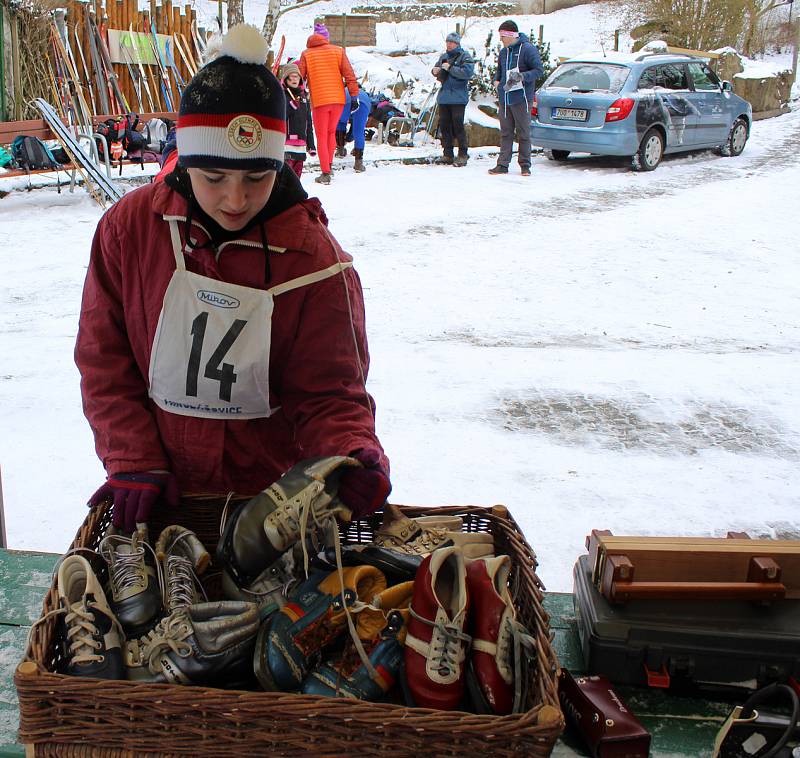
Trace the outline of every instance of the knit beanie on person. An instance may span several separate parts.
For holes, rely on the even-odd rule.
[[[518,36],[519,30],[517,24],[511,20],[507,20],[502,23],[499,27],[499,32],[508,32],[513,34],[503,35],[500,36]]]
[[[461,41],[460,35],[456,32],[452,32],[447,35],[446,40],[447,44],[451,42],[460,45]]]
[[[326,39],[329,39],[329,31],[324,23],[315,22],[313,30],[314,34],[318,34]]]
[[[296,74],[301,77],[302,81],[302,76],[299,67],[295,63],[289,62],[282,67],[280,73],[281,77],[281,81],[285,81],[291,74]]]
[[[181,98],[176,133],[179,165],[188,168],[234,169],[251,171],[282,170],[285,136],[285,95],[279,82],[265,65],[268,49],[266,41],[256,27],[244,24],[232,26],[222,39],[218,56],[200,69],[188,84]]]

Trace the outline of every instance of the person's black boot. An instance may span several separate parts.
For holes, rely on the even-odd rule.
[[[335,132],[337,146],[334,154],[338,157],[344,157],[347,155],[346,144],[346,132],[343,130],[338,130],[338,128]]]
[[[445,154],[433,160],[436,165],[454,165],[454,158],[452,154]]]
[[[453,162],[454,167],[463,167],[467,165],[468,159],[468,153],[460,151],[456,157]]]
[[[354,171],[359,172],[364,172],[366,168],[363,161],[363,149],[354,148],[352,152],[355,160],[354,165]]]

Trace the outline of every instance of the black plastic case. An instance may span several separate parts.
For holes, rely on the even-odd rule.
[[[574,568],[574,606],[586,669],[589,673],[605,675],[616,684],[669,687],[672,691],[686,688],[751,690],[774,681],[800,680],[800,600],[783,600],[767,606],[741,601],[636,600],[623,605],[611,605],[592,584],[588,555],[580,557]]]

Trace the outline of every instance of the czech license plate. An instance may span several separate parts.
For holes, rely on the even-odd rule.
[[[558,107],[553,109],[553,118],[556,119],[578,121],[587,121],[588,113],[587,109],[565,108]]]

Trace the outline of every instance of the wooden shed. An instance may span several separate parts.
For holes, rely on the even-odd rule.
[[[331,43],[343,46],[376,46],[376,28],[377,16],[369,14],[333,14],[323,16],[322,21],[329,30]]]

